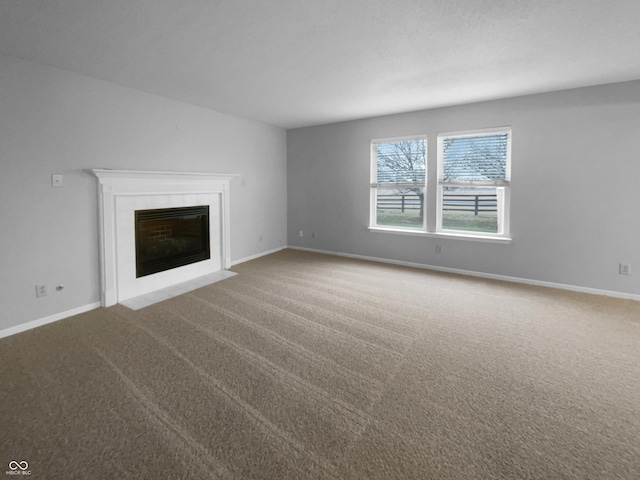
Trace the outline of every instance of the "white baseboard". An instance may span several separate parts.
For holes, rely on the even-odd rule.
[[[591,294],[608,296],[618,298],[640,301],[640,295],[623,292],[612,291],[551,282],[541,281],[517,277],[513,277],[467,270],[435,266],[411,262],[400,261],[382,258],[337,252],[294,246],[289,246],[288,248],[295,250],[306,251],[350,258],[410,267],[463,275],[518,283],[572,291]]]
[[[266,251],[265,251],[246,257],[240,259],[234,260],[231,262],[231,266],[232,266],[252,260],[259,258],[263,256],[278,252],[279,251],[283,250],[289,247],[283,246],[270,250]]]
[[[1,330],[0,331],[0,338],[6,337],[57,321],[72,316],[90,311],[100,307],[101,305],[99,301],[94,303],[79,307],[52,315],[21,324]]]
[[[640,295],[557,283],[472,271],[396,260],[316,249],[294,246],[287,246],[273,249],[233,261],[232,266],[252,260],[289,248],[295,250],[305,251],[330,255],[410,267],[456,274],[518,283],[559,289],[631,300],[640,301]],[[86,312],[101,307],[100,301],[90,304],[15,326],[0,330],[0,339],[57,321],[68,317]]]

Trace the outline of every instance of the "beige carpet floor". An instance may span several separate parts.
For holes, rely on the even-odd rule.
[[[90,312],[0,340],[0,475],[4,475],[10,462],[28,462],[32,479],[483,479],[640,479],[640,302],[451,275],[289,250],[235,266],[237,276],[135,312],[120,306]]]

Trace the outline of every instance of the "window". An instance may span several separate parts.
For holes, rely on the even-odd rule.
[[[437,134],[437,160],[427,161],[427,136],[406,137],[371,141],[371,174],[370,229],[417,235],[445,235],[498,242],[509,241],[509,210],[511,155],[511,127],[502,127],[489,129]],[[426,201],[428,184],[432,194],[430,198],[437,201],[430,203]]]
[[[425,229],[426,152],[426,137],[407,137],[387,140],[374,140],[371,145],[371,226],[388,227],[402,229]]]
[[[438,232],[467,233],[476,236],[508,237],[511,133],[510,127],[469,132],[438,134],[438,181],[437,226]]]

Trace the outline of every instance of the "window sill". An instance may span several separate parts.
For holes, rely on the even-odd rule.
[[[508,244],[512,243],[512,238],[499,236],[491,236],[467,234],[466,233],[462,234],[447,232],[428,232],[419,230],[395,228],[375,227],[368,227],[368,230],[374,232],[388,233],[436,238],[442,238],[484,242],[491,243]]]

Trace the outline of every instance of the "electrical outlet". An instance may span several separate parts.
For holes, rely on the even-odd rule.
[[[43,297],[47,295],[47,286],[45,285],[37,285],[35,286],[36,292],[36,297]]]
[[[300,230],[299,233],[299,237],[303,237],[304,235],[303,230]]]
[[[630,275],[631,273],[630,269],[630,265],[620,263],[619,266],[619,274],[624,275]]]
[[[57,175],[53,174],[55,175],[51,175],[51,183],[52,187],[63,187],[63,175]]]

